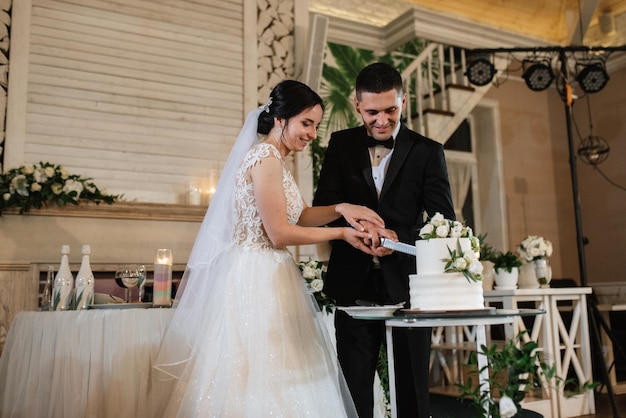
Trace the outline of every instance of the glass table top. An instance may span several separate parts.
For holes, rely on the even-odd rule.
[[[545,310],[539,309],[502,309],[490,308],[467,310],[458,310],[426,311],[403,309],[399,309],[392,312],[382,309],[377,313],[375,308],[367,311],[345,311],[355,319],[378,320],[445,320],[466,320],[491,319],[522,316],[533,316],[545,314]]]

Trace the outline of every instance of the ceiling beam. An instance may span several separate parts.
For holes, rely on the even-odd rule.
[[[381,52],[388,52],[402,44],[416,38],[421,38],[450,45],[468,48],[506,46],[513,46],[546,45],[545,41],[513,33],[454,16],[417,7],[413,7],[382,28],[368,25],[363,23],[329,16],[328,41]]]

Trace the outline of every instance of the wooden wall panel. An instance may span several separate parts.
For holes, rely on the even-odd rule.
[[[26,264],[16,264],[10,265],[0,264],[0,352],[2,351],[10,325],[17,314],[21,311],[37,309],[38,304],[37,295],[37,289],[38,283],[30,265]]]
[[[31,0],[30,17],[27,96],[22,160],[26,163],[46,161],[66,166],[71,172],[94,178],[97,185],[113,193],[123,193],[127,199],[146,202],[183,203],[187,184],[191,179],[203,184],[222,165],[238,132],[244,113],[244,55],[243,0]]]

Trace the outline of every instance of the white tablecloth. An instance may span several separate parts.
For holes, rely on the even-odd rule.
[[[148,400],[148,393],[152,386],[152,363],[157,353],[162,335],[170,319],[172,311],[168,309],[116,309],[61,312],[21,312],[16,318],[9,331],[0,361],[0,416],[4,418],[73,417],[151,417],[153,409],[160,406]],[[167,399],[165,394],[156,397],[157,401]]]

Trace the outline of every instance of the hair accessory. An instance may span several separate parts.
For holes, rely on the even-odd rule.
[[[269,96],[267,101],[265,105],[263,106],[263,110],[267,113],[271,112],[270,111],[270,105],[272,104],[273,100],[271,96]]]

